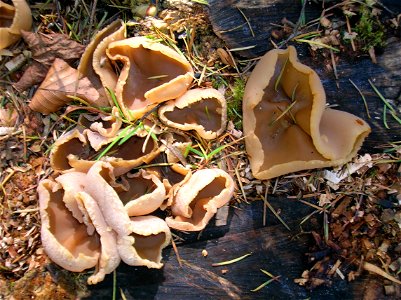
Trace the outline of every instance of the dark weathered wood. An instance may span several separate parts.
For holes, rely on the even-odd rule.
[[[304,299],[310,297],[314,299],[339,299],[362,298],[367,280],[363,278],[356,282],[350,283],[338,279],[334,280],[331,287],[321,287],[311,292],[293,282],[295,278],[299,278],[303,270],[309,267],[304,253],[308,252],[308,242],[311,237],[307,234],[296,236],[299,231],[299,220],[311,211],[307,206],[292,200],[275,198],[270,200],[275,209],[282,209],[284,219],[293,230],[287,231],[272,214],[268,212],[267,226],[262,227],[263,207],[261,201],[250,204],[241,204],[240,209],[230,208],[230,216],[227,226],[217,227],[211,225],[206,228],[198,241],[197,234],[186,235],[186,242],[177,246],[183,263],[181,268],[171,247],[164,252],[165,267],[160,270],[151,270],[144,268],[137,268],[121,265],[117,270],[117,293],[119,299],[120,287],[127,299],[263,299]],[[111,299],[113,283],[112,276],[108,275],[105,281],[91,288],[92,295],[89,299]],[[275,275],[281,275],[280,283],[273,283],[257,292],[250,292],[269,278],[259,270],[264,269]],[[212,267],[212,263],[229,260],[252,252],[252,255],[237,263],[221,267]],[[311,223],[319,226],[321,221],[318,215]],[[206,249],[209,255],[205,258],[201,253],[202,249]],[[227,270],[227,274],[221,274],[223,269]],[[311,228],[303,228],[307,231]]]
[[[338,105],[336,108],[342,110],[352,113],[362,118],[370,124],[372,131],[364,143],[361,151],[373,153],[381,151],[378,146],[401,140],[401,124],[396,121],[388,112],[387,115],[387,122],[389,129],[385,127],[383,117],[384,103],[374,91],[368,81],[370,79],[383,95],[387,99],[391,102],[393,106],[398,108],[397,116],[401,116],[400,111],[401,104],[400,100],[401,86],[401,41],[396,41],[389,44],[384,53],[378,56],[378,64],[373,64],[369,57],[358,58],[350,62],[345,57],[340,57],[340,61],[336,64],[339,80],[335,79],[333,72],[328,72],[322,64],[320,64],[309,57],[300,57],[300,61],[311,67],[317,72],[321,79],[326,93],[328,103]],[[351,84],[350,79],[355,83],[365,96],[371,118],[369,120],[362,98],[357,90]]]
[[[271,30],[280,28],[272,24],[282,24],[282,19],[285,18],[294,24],[298,21],[302,7],[301,1],[295,0],[263,0],[259,1],[245,0],[209,0],[209,17],[214,29],[215,33],[226,42],[227,46],[231,49],[236,48],[253,47],[244,51],[237,52],[246,57],[256,57],[264,54],[267,50],[273,48],[270,42]],[[305,13],[309,19],[318,17],[320,13],[317,4],[307,4]]]

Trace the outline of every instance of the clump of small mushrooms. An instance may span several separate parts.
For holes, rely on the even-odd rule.
[[[130,265],[162,268],[162,251],[171,241],[170,228],[187,231],[203,230],[219,208],[228,203],[234,192],[234,181],[228,173],[220,169],[203,169],[193,172],[183,159],[191,141],[182,131],[195,130],[201,138],[215,139],[226,129],[226,100],[220,92],[210,88],[189,90],[193,77],[192,67],[185,58],[167,46],[143,37],[125,38],[126,33],[125,24],[118,20],[99,32],[86,49],[78,68],[74,69],[61,59],[55,60],[46,77],[31,100],[31,109],[47,114],[56,111],[74,99],[80,98],[91,105],[90,112],[95,110],[97,114],[81,113],[76,127],[66,132],[55,141],[50,154],[50,163],[55,175],[40,182],[38,190],[42,226],[41,235],[44,249],[53,262],[70,271],[78,272],[95,267],[95,272],[88,279],[88,283],[95,284],[101,281],[118,266],[121,260]],[[156,216],[157,211],[168,209],[169,215],[165,220]],[[147,116],[158,108],[161,123]],[[113,66],[117,61],[122,67],[118,73]],[[111,106],[112,110],[101,110],[105,106]]]

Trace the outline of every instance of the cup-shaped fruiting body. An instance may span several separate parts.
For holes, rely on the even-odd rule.
[[[227,107],[225,98],[220,92],[211,88],[206,89],[193,89],[188,91],[183,95],[174,101],[170,101],[164,105],[159,110],[159,117],[162,122],[171,127],[183,130],[195,130],[202,138],[209,139],[217,138],[224,130],[226,126],[227,116]]]
[[[166,191],[165,187],[158,177],[153,174],[146,172],[143,168],[140,171],[134,174],[128,173],[123,177],[125,188],[126,189],[118,193],[121,200],[124,204],[129,216],[140,216],[149,214],[158,209],[166,198]]]
[[[161,261],[162,257],[162,249],[169,245],[171,238],[171,232],[165,221],[154,216],[141,216],[137,217],[132,217],[131,220],[133,231],[130,236],[131,240],[128,242],[127,240],[123,241],[122,238],[119,242],[119,248],[118,248],[121,258],[126,264],[134,266],[145,266],[149,268],[160,268],[164,265]]]
[[[119,76],[115,91],[116,98],[125,116],[130,120],[142,117],[147,112],[161,102],[177,98],[185,93],[192,81],[193,75],[193,71],[191,66],[185,58],[170,48],[161,44],[144,37],[134,37],[111,43],[107,50],[107,54],[111,60],[117,61],[121,61],[124,65]]]
[[[69,156],[78,157],[84,160],[87,159],[95,154],[94,152],[88,144],[85,135],[81,133],[78,129],[74,129],[60,136],[55,142],[50,153],[50,164],[53,170],[60,172],[68,170],[72,168],[69,162]]]
[[[93,85],[98,91],[102,98],[109,99],[109,104],[114,105],[109,93],[105,88],[107,88],[114,91],[118,78],[118,76],[114,70],[106,54],[106,50],[109,44],[112,42],[124,39],[126,34],[126,28],[125,23],[121,20],[116,20],[97,33],[85,50],[78,67],[78,71],[90,80]]]
[[[274,50],[267,52],[258,63],[249,78],[245,89],[243,103],[243,125],[247,152],[249,157],[253,175],[259,179],[268,179],[295,171],[339,165],[349,161],[357,152],[361,146],[363,141],[370,131],[369,125],[358,117],[346,112],[326,108],[326,98],[324,90],[318,75],[310,68],[298,62],[295,47],[290,47],[285,50]]]
[[[95,163],[97,158],[111,142],[112,142],[118,137],[105,138],[92,132],[88,129],[82,132],[77,129],[73,129],[57,139],[50,153],[50,163],[53,169],[59,172],[63,172],[73,168],[76,171],[82,172],[86,173]],[[100,160],[108,162],[112,165],[115,176],[119,176],[144,163],[148,163],[154,159],[160,152],[160,148],[155,140],[138,132],[138,134],[134,134],[122,144],[115,143],[105,154]]]
[[[30,8],[25,0],[13,0],[13,6],[6,3],[0,0],[0,49],[3,49],[11,45],[19,40],[21,36],[21,30],[30,31],[32,24],[32,16]]]
[[[42,180],[38,186],[39,204],[41,219],[41,235],[42,243],[47,254],[53,262],[70,271],[79,272],[89,268],[95,267],[99,259],[101,253],[100,238],[98,233],[88,234],[86,225],[82,224],[76,219],[73,216],[63,202],[63,191],[60,185],[50,180]]]
[[[119,264],[120,258],[117,248],[117,234],[110,229],[99,206],[102,201],[99,196],[109,195],[110,186],[104,185],[104,181],[84,173],[76,172],[69,172],[56,178],[57,183],[50,180],[46,180],[40,183],[39,192],[40,211],[42,219],[42,239],[44,247],[50,258],[56,263],[69,270],[78,272],[96,265],[96,272],[88,278],[88,284],[94,284],[103,280],[106,274],[111,273]],[[103,190],[104,194],[90,192],[89,185]],[[90,260],[82,255],[94,252],[92,260]],[[113,203],[113,198],[109,196],[109,201]],[[118,219],[123,221],[123,216]],[[55,238],[59,243],[55,243]],[[90,266],[88,260],[92,262]],[[92,263],[96,259],[95,264]]]
[[[80,98],[95,106],[103,106],[108,103],[99,98],[99,93],[92,85],[90,81],[85,77],[81,78],[81,74],[75,69],[71,67],[64,61],[62,59],[56,58],[54,61],[45,78],[32,98],[29,107],[33,110],[46,114],[57,111],[66,104],[73,100],[67,96],[75,96]]]
[[[169,217],[165,220],[170,228],[186,231],[198,231],[204,229],[207,224],[217,211],[217,209],[228,203],[234,192],[234,182],[231,176],[221,169],[203,169],[194,173],[178,190],[174,197],[172,206],[171,206],[173,217]]]

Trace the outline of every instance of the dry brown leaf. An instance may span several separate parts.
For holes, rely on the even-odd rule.
[[[80,79],[80,73],[75,69],[71,67],[62,59],[56,58],[54,61],[45,78],[33,97],[29,106],[33,110],[46,114],[56,111],[71,100],[68,96],[70,95],[79,97],[85,100],[92,105],[98,106],[99,94],[86,77]],[[104,102],[99,104],[104,106]]]
[[[28,45],[32,53],[32,64],[27,69],[19,81],[14,86],[14,88],[21,92],[32,86],[41,82],[45,77],[48,70],[56,58],[60,58],[68,62],[79,59],[84,52],[85,46],[78,43],[72,40],[67,36],[63,34],[54,33],[52,34],[45,34],[22,31],[22,36],[24,40]]]

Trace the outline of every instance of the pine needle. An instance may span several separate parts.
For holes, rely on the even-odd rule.
[[[371,118],[367,103],[366,99],[362,92],[361,91],[354,82],[350,79],[349,80],[351,83],[357,90],[361,96],[364,103],[364,104],[366,111],[367,114],[369,119]]]
[[[214,267],[227,265],[232,264],[238,262],[251,255],[253,254],[251,253],[247,253],[249,254],[246,254],[240,257],[227,261],[225,261],[217,263],[213,263],[212,266]]]
[[[280,71],[279,75],[276,80],[275,85],[274,87],[276,92],[278,91],[278,86],[280,82],[285,69],[288,61],[289,60],[288,56],[281,70]]]

